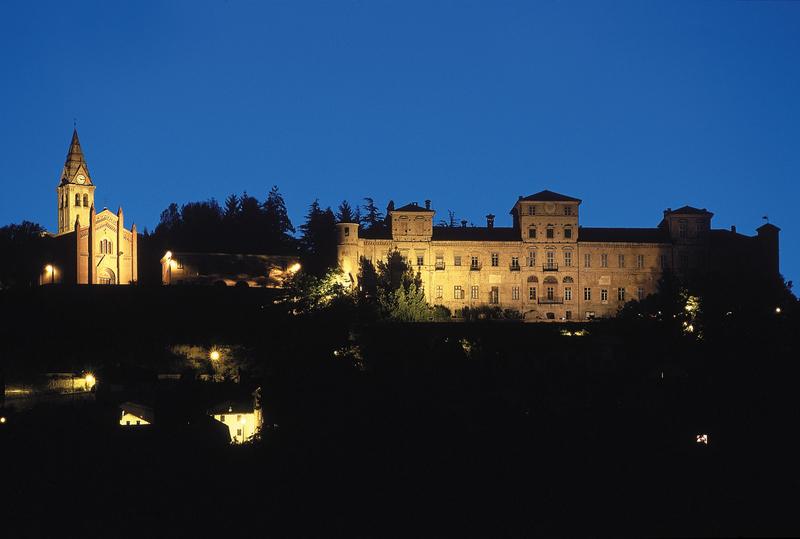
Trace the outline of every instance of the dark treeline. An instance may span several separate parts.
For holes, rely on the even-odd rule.
[[[0,228],[0,290],[11,287],[26,287],[38,284],[37,278],[42,268],[46,247],[45,230],[41,225],[26,220],[19,224],[11,224]]]

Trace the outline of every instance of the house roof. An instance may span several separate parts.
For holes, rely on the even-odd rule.
[[[544,190],[537,193],[522,198],[519,200],[528,201],[554,201],[577,202],[581,203],[581,200],[576,198],[565,195],[548,190]]]
[[[588,227],[579,227],[578,242],[612,242],[635,243],[669,243],[670,241],[667,231],[661,228],[610,228]]]
[[[235,414],[254,413],[253,402],[236,401],[223,401],[209,409],[209,415],[231,414]]]
[[[435,211],[433,210],[422,207],[417,204],[412,202],[403,206],[399,208],[396,208],[392,211],[399,212],[399,211],[406,212],[428,212],[432,213]]]
[[[154,411],[152,407],[143,404],[131,402],[124,402],[118,406],[122,411],[143,419],[150,423],[154,423]]]
[[[453,227],[433,226],[432,241],[517,241],[521,240],[520,232],[516,229],[512,227]]]

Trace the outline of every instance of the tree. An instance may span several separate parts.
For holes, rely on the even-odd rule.
[[[240,200],[235,194],[231,194],[226,198],[224,208],[223,215],[225,219],[230,221],[234,219],[238,216],[240,209]]]
[[[363,207],[364,212],[361,218],[362,223],[367,230],[380,225],[383,219],[383,215],[376,206],[373,199],[368,197],[364,198],[365,203]]]
[[[267,243],[269,248],[269,252],[286,252],[291,250],[292,238],[290,235],[295,229],[290,220],[286,209],[285,202],[277,187],[273,185],[263,206]]]
[[[0,228],[0,289],[16,286],[31,286],[36,284],[44,262],[46,247],[51,238],[46,238],[44,228],[39,224],[27,221],[17,224],[12,224]]]
[[[336,215],[338,222],[346,223],[350,223],[355,222],[355,218],[354,213],[350,205],[347,200],[343,200],[339,206]]]
[[[304,225],[299,226],[302,233],[300,241],[301,249],[304,255],[304,267],[306,272],[312,275],[321,276],[325,274],[328,269],[336,265],[336,218],[331,208],[321,209],[317,199],[310,206]]]
[[[420,273],[414,273],[411,267],[399,251],[395,250],[389,254],[386,262],[378,261],[376,270],[372,273],[373,265],[365,260],[362,263],[360,278],[362,285],[360,300],[363,307],[368,308],[373,301],[376,305],[378,315],[383,319],[408,322],[415,321],[426,321],[432,318],[433,312],[426,300],[422,285]]]

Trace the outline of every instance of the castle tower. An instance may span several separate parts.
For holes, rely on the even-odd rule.
[[[74,130],[66,159],[57,189],[58,221],[58,234],[62,234],[73,230],[74,222],[79,218],[81,223],[90,223],[89,217],[90,209],[94,204],[94,193],[95,187],[92,182],[76,130]]]
[[[336,223],[337,231],[337,257],[338,265],[342,270],[346,279],[350,284],[355,285],[358,277],[359,265],[358,240],[359,236],[358,232],[359,223]]]

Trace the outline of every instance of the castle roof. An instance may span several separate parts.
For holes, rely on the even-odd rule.
[[[430,209],[419,206],[417,203],[413,202],[399,208],[394,209],[393,211],[398,212],[402,211],[403,212],[429,212],[433,213],[435,211]]]
[[[60,184],[71,183],[76,183],[76,177],[82,173],[85,177],[85,184],[91,185],[92,184],[87,164],[84,157],[76,129],[74,129],[68,152],[61,176]]]
[[[539,192],[519,199],[523,201],[535,201],[558,202],[581,202],[580,199],[575,198],[548,190],[544,190]]]
[[[662,228],[612,228],[590,227],[579,227],[578,242],[606,242],[637,243],[669,243],[670,239],[667,231]]]
[[[673,214],[712,214],[709,212],[704,208],[700,209],[687,205],[682,207],[674,210],[669,209],[664,213]]]

